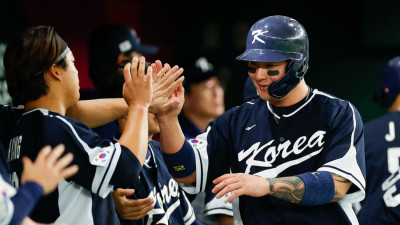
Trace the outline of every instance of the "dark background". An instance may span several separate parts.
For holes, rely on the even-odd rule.
[[[400,15],[399,10],[400,0],[336,1],[242,1],[238,4],[206,0],[178,2],[163,1],[103,0],[95,1],[73,0],[66,1],[50,0],[18,0],[10,1],[0,0],[0,44],[0,59],[4,53],[4,48],[13,35],[20,30],[31,25],[49,25],[54,26],[63,39],[68,43],[75,56],[80,78],[81,88],[92,88],[93,86],[87,75],[86,46],[89,35],[98,26],[105,23],[122,22],[134,27],[143,43],[157,45],[161,48],[157,54],[146,57],[148,61],[160,60],[174,64],[186,58],[203,54],[217,67],[228,71],[231,75],[226,94],[226,107],[230,108],[241,103],[244,82],[247,76],[246,65],[234,59],[244,50],[247,32],[251,25],[263,17],[280,14],[292,17],[304,25],[308,33],[310,44],[310,67],[305,77],[307,83],[311,86],[352,102],[360,112],[365,122],[386,112],[371,100],[372,95],[378,85],[380,71],[389,59],[400,54]],[[0,72],[0,100],[5,101],[4,72]]]

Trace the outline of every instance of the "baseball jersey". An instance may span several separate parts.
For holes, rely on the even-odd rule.
[[[215,216],[221,214],[225,215],[233,216],[233,207],[231,202],[225,202],[226,197],[221,198],[219,199],[215,198],[215,194],[211,192],[214,185],[211,185],[208,189],[195,195],[193,200],[191,200],[191,203],[195,212],[197,219],[201,222],[208,225],[218,225],[218,218]],[[189,120],[181,113],[178,118],[183,133],[186,139],[196,138],[195,137],[203,132],[194,124]]]
[[[22,169],[21,156],[28,156],[33,161],[41,148],[45,145],[55,146],[61,143],[65,144],[65,152],[71,152],[74,156],[73,164],[78,164],[79,172],[69,179],[61,181],[55,191],[40,200],[30,216],[34,221],[46,223],[53,222],[59,222],[69,224],[94,224],[92,209],[96,207],[92,193],[103,198],[107,197],[114,187],[131,188],[136,188],[139,181],[140,164],[138,160],[128,149],[121,145],[101,138],[88,127],[72,118],[43,109],[34,109],[23,114],[18,122],[17,127],[9,146],[8,159],[11,165],[12,181],[18,189]],[[115,210],[104,213],[116,216]]]
[[[304,206],[288,202],[269,195],[261,197],[241,196],[239,200],[240,213],[244,224],[255,225],[264,224],[357,224],[357,219],[350,205],[361,200],[365,197],[365,169],[363,125],[361,117],[355,107],[350,103],[313,88],[309,97],[290,107],[272,107],[268,101],[260,99],[245,103],[229,110],[210,124],[206,132],[188,141],[193,147],[196,160],[196,185],[181,184],[187,192],[194,193],[201,191],[210,186],[214,179],[229,172],[231,167],[233,173],[246,173],[268,178],[292,176],[308,172],[319,171],[324,171],[337,174],[349,180],[353,184],[342,200],[338,202],[313,206]],[[183,148],[192,147],[185,144]]]
[[[153,208],[143,220],[124,220],[120,222],[125,225],[150,224],[186,225],[195,224],[195,215],[193,209],[184,192],[177,182],[171,176],[162,157],[162,153],[160,147],[160,143],[151,139],[148,146],[149,146],[145,161],[140,176],[140,181],[141,185],[136,188],[133,197],[135,199],[141,199],[149,197],[154,201]]]
[[[399,172],[400,166],[399,162],[400,156],[400,112],[393,112],[372,120],[365,124],[365,148],[366,172],[366,182],[367,186],[365,199],[362,203],[361,209],[357,215],[361,224],[398,224],[400,220],[400,176]]]
[[[6,149],[7,147],[10,139],[15,129],[18,118],[22,115],[24,109],[20,108],[16,108],[11,106],[5,105],[0,105],[0,141]]]

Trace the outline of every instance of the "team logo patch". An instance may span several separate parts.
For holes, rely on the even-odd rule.
[[[192,138],[191,143],[196,144],[198,143],[198,140],[194,139],[193,140]]]
[[[100,160],[101,159],[106,158],[107,155],[104,153],[103,153],[99,155]]]

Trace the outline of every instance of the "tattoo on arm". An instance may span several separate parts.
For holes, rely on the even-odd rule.
[[[299,203],[302,199],[304,195],[305,190],[304,188],[304,184],[301,178],[297,177],[283,177],[281,178],[267,178],[268,183],[269,181],[270,187],[269,185],[271,195],[280,199],[293,203]]]
[[[350,183],[352,182],[343,177],[336,174],[333,174],[332,172],[332,176],[334,180],[334,181],[342,184],[346,184],[345,185]],[[339,192],[335,184],[335,190],[334,197],[332,201],[332,202],[336,202],[342,199],[346,193],[343,193]]]

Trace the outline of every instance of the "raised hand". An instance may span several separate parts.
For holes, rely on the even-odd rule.
[[[154,201],[150,198],[140,199],[130,199],[126,198],[126,196],[130,196],[134,194],[135,190],[133,189],[123,189],[119,188],[113,192],[113,197],[116,209],[118,213],[123,219],[130,220],[137,220],[141,219],[145,217],[149,211],[153,209],[153,205]]]
[[[134,57],[131,63],[127,63],[124,68],[124,74],[125,82],[123,88],[123,96],[128,105],[128,106],[145,107],[151,106],[150,105],[152,97],[152,68],[153,67],[149,66],[145,74],[145,58],[141,56],[139,62],[137,58],[138,57]],[[137,68],[139,63],[139,69]]]
[[[67,166],[73,161],[73,154],[69,153],[62,157],[60,157],[64,151],[65,147],[61,143],[52,150],[50,146],[46,146],[41,149],[37,156],[36,160],[33,162],[27,157],[23,157],[22,161],[24,168],[21,177],[21,183],[24,183],[28,181],[33,181],[41,185],[44,191],[44,194],[49,194],[57,187],[60,180],[69,178],[75,174],[78,170],[78,166],[74,165],[69,167]]]
[[[177,78],[183,73],[183,69],[178,67],[179,66],[170,67],[169,64],[164,64],[164,68],[161,62],[162,61],[158,60],[152,64],[153,71],[157,71],[157,73],[153,73],[153,96],[149,111],[154,114],[157,114],[164,111],[168,110],[169,99],[171,95],[172,95],[179,85],[181,85],[184,79],[184,77]]]

